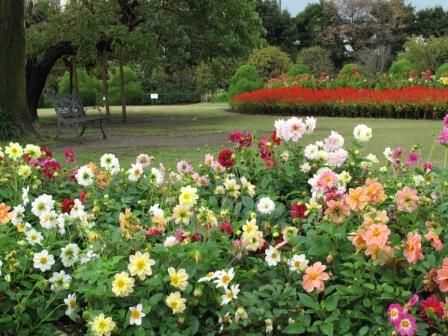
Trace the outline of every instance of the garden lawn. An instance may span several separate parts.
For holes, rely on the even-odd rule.
[[[77,141],[74,130],[65,129],[60,140],[53,139],[56,129],[56,116],[53,109],[39,109],[40,122],[37,127],[43,138],[37,141],[29,139],[30,142],[37,142],[55,149],[57,158],[62,158],[62,149],[69,146],[75,149],[80,162],[97,159],[105,152],[115,153],[123,164],[130,164],[139,153],[145,152],[155,157],[159,161],[171,166],[181,159],[188,159],[197,164],[207,152],[215,153],[220,149],[230,145],[226,140],[228,132],[238,129],[255,131],[257,135],[269,135],[273,129],[273,122],[281,117],[262,115],[246,115],[229,112],[227,104],[218,104],[202,103],[202,104],[167,106],[128,106],[128,123],[121,123],[121,107],[112,107],[112,120],[105,123],[105,127],[109,140],[102,140],[98,129],[87,130],[82,145]],[[407,150],[416,145],[420,145],[423,160],[427,160],[436,134],[440,133],[441,121],[415,120],[339,118],[319,117],[316,130],[312,135],[305,138],[305,144],[326,138],[332,130],[337,130],[348,142],[352,137],[353,128],[358,124],[364,123],[373,129],[373,138],[366,147],[366,152],[372,152],[382,160],[382,153],[385,147],[395,147],[400,146]],[[432,156],[432,162],[443,165],[446,153],[441,146],[435,146]],[[97,112],[88,109],[88,114]]]

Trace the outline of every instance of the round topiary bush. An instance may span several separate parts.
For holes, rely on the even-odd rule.
[[[250,56],[248,60],[248,64],[254,66],[259,74],[262,76],[265,81],[279,76],[287,72],[290,67],[292,63],[290,58],[288,54],[284,52],[279,48],[270,46],[265,48],[259,49],[255,49]]]
[[[132,105],[141,105],[144,101],[144,92],[142,87],[138,79],[136,72],[129,67],[124,67],[125,86],[126,100],[127,104]],[[120,77],[119,68],[113,68],[111,78],[109,83],[109,87],[110,105],[121,105]]]
[[[441,77],[447,77],[448,75],[448,63],[444,63],[438,68],[435,75],[438,80]]]
[[[309,74],[310,72],[309,68],[303,64],[295,64],[291,66],[287,74],[290,76],[296,76],[304,74]]]
[[[365,76],[363,68],[360,65],[356,64],[345,64],[339,72],[338,77],[345,80],[354,80],[363,79]]]
[[[80,98],[83,105],[88,106],[96,105],[99,100],[101,96],[101,85],[100,81],[95,78],[90,76],[86,71],[82,69],[78,69],[77,72],[78,79],[79,93]],[[70,80],[70,76],[69,72],[65,72],[58,86],[58,94],[69,94]]]
[[[392,63],[392,64],[389,70],[389,75],[393,78],[403,78],[404,76],[408,76],[409,73],[414,70],[413,66],[408,60],[404,59],[400,59]]]
[[[236,96],[245,92],[253,91],[259,89],[263,87],[263,80],[259,75],[255,67],[248,65],[242,65],[237,71],[233,78],[232,78],[228,93],[230,99]]]

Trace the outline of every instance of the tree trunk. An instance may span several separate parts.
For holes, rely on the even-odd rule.
[[[56,62],[62,57],[66,55],[76,55],[76,49],[70,41],[61,41],[47,49],[45,53],[40,57],[28,58],[26,64],[26,91],[28,108],[32,121],[36,121],[38,119],[37,112],[38,103],[43,91],[48,75]]]
[[[0,54],[0,140],[7,140],[19,136],[25,132],[33,130],[27,111],[25,89],[25,38],[24,15],[24,0],[2,0],[0,3],[0,43],[1,47]]]
[[[72,61],[73,77],[73,84],[74,92],[75,96],[79,97],[80,96],[79,85],[79,81],[78,77],[77,66],[76,57],[72,57]]]
[[[108,76],[107,54],[105,50],[104,51],[101,56],[101,74],[103,86],[103,102],[105,106],[107,119],[108,118],[110,118],[110,110],[109,97]]]
[[[120,81],[120,91],[122,107],[122,118],[123,122],[126,122],[127,118],[126,105],[126,97],[125,86],[124,65],[123,55],[120,51],[119,60]]]

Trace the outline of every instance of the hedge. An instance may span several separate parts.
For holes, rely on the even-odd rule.
[[[290,87],[286,88],[277,88],[260,90],[242,94],[234,98],[231,103],[232,108],[235,112],[254,114],[287,115],[306,116],[310,115],[317,116],[344,117],[381,118],[441,119],[448,111],[448,89],[441,89],[422,87],[413,87],[395,90],[384,90],[344,88],[338,89],[321,89],[317,90],[297,87]]]

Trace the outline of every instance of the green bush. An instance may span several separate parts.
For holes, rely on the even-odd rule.
[[[158,103],[163,104],[182,104],[195,103],[200,102],[201,98],[201,94],[197,91],[173,87],[166,87],[158,91],[159,95],[159,99]]]
[[[393,78],[400,79],[409,75],[409,74],[414,68],[412,64],[406,59],[401,59],[392,63],[392,64],[389,70],[389,76]]]
[[[409,60],[413,66],[415,71],[419,73],[424,70],[429,69],[434,72],[443,64],[448,61],[448,37],[445,36],[441,37],[432,37],[428,39],[424,39],[420,37],[412,37],[408,39],[404,46],[405,52],[399,57]]]
[[[220,91],[215,94],[215,102],[219,102],[221,103],[228,102],[229,100],[229,96],[228,92],[224,91]]]
[[[100,97],[102,97],[101,89],[101,85],[100,81],[90,76],[86,71],[82,69],[77,70],[79,90],[79,95],[83,105],[88,106],[96,105],[100,101]],[[58,92],[60,94],[69,94],[70,80],[70,76],[69,72],[65,72],[60,82],[59,81]]]
[[[444,63],[438,68],[435,75],[438,80],[440,77],[448,75],[448,63]]]
[[[357,80],[362,79],[365,77],[364,70],[361,65],[355,64],[345,64],[339,72],[338,77],[345,80]],[[355,74],[359,74],[359,76],[357,75]]]
[[[242,65],[238,70],[232,79],[228,93],[230,99],[242,93],[251,91],[259,89],[263,87],[263,82],[261,78],[257,72],[256,68],[250,65]]]
[[[259,74],[262,76],[265,81],[279,76],[287,72],[290,67],[292,63],[290,58],[288,54],[282,51],[280,48],[270,46],[265,48],[259,49],[255,49],[250,56],[248,60],[248,64],[254,66]]]
[[[308,67],[312,74],[318,76],[324,73],[329,75],[334,73],[334,65],[331,60],[329,51],[321,47],[316,46],[314,47],[305,48],[300,51],[297,62],[303,64]]]
[[[296,76],[304,74],[309,74],[310,72],[309,68],[303,64],[295,64],[291,66],[287,74],[290,76]]]
[[[129,67],[124,67],[125,89],[126,97],[126,101],[128,105],[141,105],[144,101],[145,95],[142,87],[134,70]],[[120,78],[119,68],[113,68],[111,78],[109,83],[109,87],[110,105],[121,105]]]

